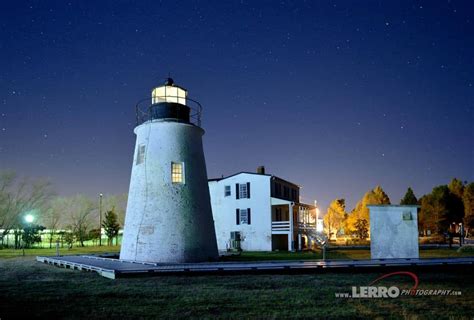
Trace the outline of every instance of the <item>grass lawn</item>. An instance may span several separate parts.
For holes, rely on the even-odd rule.
[[[279,252],[244,252],[239,256],[229,256],[222,259],[224,261],[247,261],[270,260],[295,260],[322,259],[322,251],[311,252],[307,251],[303,252],[291,252],[281,251]],[[94,254],[103,253],[117,253],[121,250],[119,246],[91,246],[89,247],[73,247],[72,249],[60,248],[60,255]],[[326,259],[370,259],[370,251],[365,249],[339,249],[337,250],[328,250],[326,253]],[[431,249],[420,250],[420,257],[424,258],[437,257],[449,257],[472,256],[474,255],[472,252],[466,252],[458,253],[456,248],[437,248]],[[56,249],[40,248],[25,249],[25,256],[54,256],[56,253]],[[6,249],[0,249],[0,259],[20,257],[24,255],[22,250]]]
[[[239,256],[230,256],[222,258],[225,261],[246,261],[269,260],[299,260],[318,259],[322,259],[322,254],[320,251],[312,252],[288,252],[282,251],[280,252],[244,252]],[[326,252],[326,259],[370,259],[370,250],[362,249],[364,250],[354,249],[339,249],[337,250],[330,250]],[[441,248],[437,249],[432,249],[420,250],[420,257],[423,258],[446,257],[452,257],[473,256],[473,252],[464,252],[458,253],[456,248],[448,249],[450,248]]]
[[[233,318],[292,318],[297,317],[316,318],[390,318],[427,319],[437,318],[472,319],[474,312],[474,276],[472,272],[416,272],[420,280],[419,289],[449,289],[462,291],[462,296],[405,296],[393,299],[353,299],[335,298],[335,293],[350,292],[352,286],[366,286],[384,272],[362,273],[328,273],[293,275],[238,275],[166,276],[110,280],[91,273],[59,268],[35,262],[33,256],[0,260],[0,319],[17,318],[21,316],[47,318],[100,318],[104,319],[167,318],[197,318],[210,317]],[[380,281],[378,285],[399,286],[402,290],[413,285],[410,279],[398,276]]]
[[[101,253],[117,253],[121,250],[119,246],[93,246],[87,247],[74,247],[71,249],[64,248],[60,248],[60,254],[63,255],[94,254]],[[56,255],[56,249],[42,248],[34,248],[32,249],[25,249],[25,256],[52,256]],[[23,256],[23,250],[5,249],[0,249],[0,259],[11,258],[19,257]]]

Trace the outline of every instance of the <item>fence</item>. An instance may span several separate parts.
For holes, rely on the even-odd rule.
[[[68,245],[65,239],[65,235],[73,232],[69,230],[58,230],[53,233],[52,242],[51,239],[51,234],[50,230],[46,230],[40,231],[39,234],[41,241],[34,243],[29,247],[34,248],[50,248],[50,243],[53,249],[56,245],[57,240],[62,248],[68,247]],[[4,236],[0,243],[0,247],[7,248],[15,248],[15,230],[10,230],[8,234]],[[83,240],[84,246],[99,246],[99,239],[98,237],[94,239],[90,238],[84,241]],[[118,236],[112,239],[112,245],[120,245],[122,242],[123,230],[120,228]],[[102,231],[101,239],[102,245],[108,245],[108,239],[104,232]],[[73,242],[73,246],[79,246],[81,245],[80,241],[76,238]],[[22,230],[17,230],[19,236],[20,246],[21,244],[21,238]],[[0,233],[3,233],[3,230],[0,230]]]

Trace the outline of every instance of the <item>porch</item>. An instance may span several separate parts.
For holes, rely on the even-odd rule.
[[[311,240],[309,235],[316,230],[316,207],[311,205],[301,203],[297,203],[277,198],[271,198],[271,214],[272,246],[272,250],[289,250],[287,251],[301,250],[312,245]]]

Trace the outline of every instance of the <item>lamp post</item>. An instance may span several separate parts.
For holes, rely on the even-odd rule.
[[[34,220],[34,216],[31,214],[27,214],[24,218],[24,220],[27,224],[28,227],[30,227]],[[25,255],[25,245],[23,240],[22,242],[22,253],[24,257]],[[26,232],[24,228],[23,233],[25,233]]]
[[[101,231],[102,225],[101,227],[102,213],[102,201],[103,195],[101,192],[99,195],[99,246],[101,246]]]
[[[28,222],[26,223],[31,224],[34,220],[34,216],[31,214],[27,214],[25,217],[25,222]]]

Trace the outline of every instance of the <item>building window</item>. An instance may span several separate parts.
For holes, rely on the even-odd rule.
[[[238,231],[234,231],[230,232],[230,245],[229,249],[237,250],[241,250],[241,233]]]
[[[171,180],[173,184],[184,184],[184,163],[180,162],[172,162],[171,167]]]
[[[291,200],[296,202],[298,201],[297,197],[297,193],[296,189],[293,189],[292,187],[291,192]]]
[[[225,197],[230,196],[231,196],[231,186],[225,186]]]
[[[236,199],[249,198],[250,198],[250,182],[246,182],[248,183],[240,184],[236,184]]]
[[[281,195],[281,184],[279,183],[275,183],[275,195],[276,197],[280,197]]]
[[[287,199],[289,198],[289,187],[285,186],[283,188],[283,197]]]
[[[136,159],[136,163],[134,164],[138,165],[144,162],[145,156],[145,146],[144,144],[140,144],[137,149]]]
[[[250,208],[246,208],[248,209],[236,209],[236,224],[246,224],[250,225],[251,223],[251,212]]]
[[[247,185],[245,184],[239,184],[239,198],[247,198]]]

